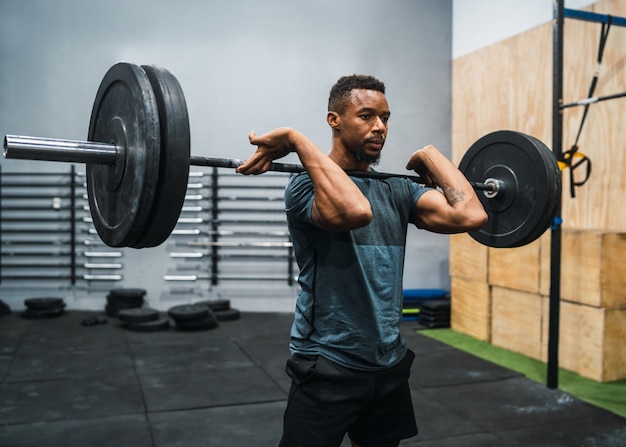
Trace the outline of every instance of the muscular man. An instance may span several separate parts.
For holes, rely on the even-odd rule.
[[[354,75],[340,78],[330,91],[327,120],[332,132],[332,145],[327,155],[295,129],[279,128],[261,136],[250,133],[250,143],[257,146],[256,153],[237,170],[244,174],[259,174],[268,170],[271,162],[295,151],[307,171],[290,179],[285,194],[285,207],[295,255],[300,269],[299,280],[300,285],[290,343],[291,357],[287,362],[287,372],[292,379],[280,445],[284,447],[338,447],[347,432],[353,446],[397,446],[401,440],[418,434],[408,381],[414,355],[406,346],[399,329],[402,318],[404,256],[408,223],[438,233],[466,232],[478,229],[485,224],[487,216],[472,187],[459,170],[433,146],[429,145],[411,155],[406,166],[424,178],[428,187],[398,177],[383,180],[351,177],[345,171],[369,171],[378,161],[386,139],[390,112],[383,83],[370,76]]]

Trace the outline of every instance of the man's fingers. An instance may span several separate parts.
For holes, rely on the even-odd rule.
[[[256,145],[256,135],[255,131],[251,131],[249,134],[249,140],[250,144],[255,145]]]

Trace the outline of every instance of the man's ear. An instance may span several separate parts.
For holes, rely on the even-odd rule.
[[[327,122],[332,129],[334,130],[338,128],[340,123],[340,118],[337,112],[329,111],[327,114]]]

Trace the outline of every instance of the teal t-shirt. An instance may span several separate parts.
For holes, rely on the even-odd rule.
[[[351,178],[370,202],[374,217],[369,225],[346,232],[334,233],[322,230],[312,224],[311,213],[313,198],[313,184],[306,172],[292,178],[286,187],[285,202],[288,224],[300,272],[298,280],[301,290],[297,298],[290,345],[291,352],[309,355],[321,355],[346,367],[362,370],[377,370],[386,368],[401,360],[406,352],[406,345],[398,330],[402,319],[404,258],[408,223],[415,221],[416,201],[429,189],[403,178],[377,179]]]

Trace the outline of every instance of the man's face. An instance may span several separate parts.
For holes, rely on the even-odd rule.
[[[387,135],[390,113],[388,104],[384,93],[372,90],[356,89],[351,91],[351,99],[344,112],[339,118],[340,122],[339,129],[342,143],[349,153],[353,154],[357,160],[374,164],[378,162]]]

